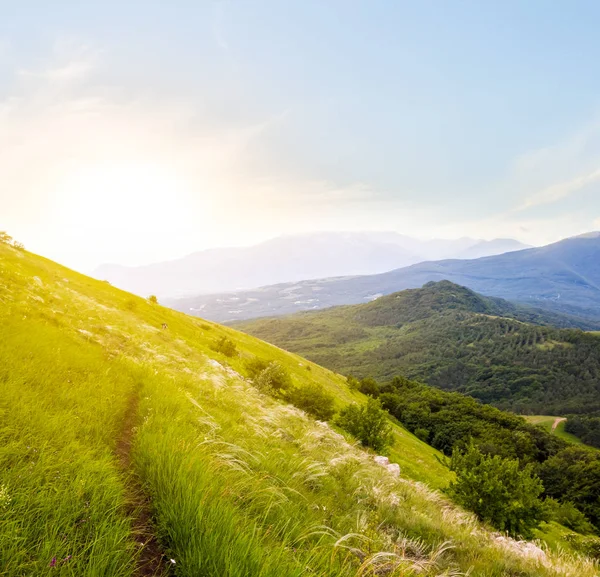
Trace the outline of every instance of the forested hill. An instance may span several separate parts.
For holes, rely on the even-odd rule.
[[[314,361],[340,372],[361,377],[372,376],[384,381],[400,374],[443,389],[459,391],[499,407],[525,413],[560,414],[590,414],[600,409],[600,335],[575,329],[561,329],[544,323],[566,323],[564,317],[515,305],[499,299],[485,297],[447,281],[429,283],[422,288],[402,291],[367,304],[341,307],[272,319],[261,319],[238,324],[238,328],[292,351],[298,352]]]

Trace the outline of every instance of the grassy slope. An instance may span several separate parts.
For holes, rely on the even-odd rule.
[[[255,355],[281,361],[299,386],[315,379],[337,396],[339,406],[361,398],[348,390],[342,377],[246,335],[168,310],[68,270],[42,258],[0,246],[0,575],[133,576],[138,551],[129,502],[139,502],[138,486],[142,486],[165,554],[178,562],[166,569],[182,576],[368,575],[379,569],[392,569],[391,575],[457,575],[470,569],[474,575],[595,575],[595,565],[551,553],[530,557],[513,541],[500,541],[417,479],[438,487],[448,482],[448,471],[434,459],[437,453],[397,426],[392,458],[403,465],[403,478],[397,481],[352,443],[295,409],[260,395],[242,376],[245,360]],[[119,455],[126,412],[136,410],[136,426],[129,469]],[[235,339],[241,355],[228,360],[210,349],[221,334]]]
[[[526,420],[533,424],[536,424],[541,426],[549,432],[552,432],[552,427],[555,421],[559,417],[543,415],[536,415],[532,416],[525,416]],[[555,435],[564,440],[576,444],[583,444],[581,440],[576,436],[565,431],[565,427],[566,421],[561,421],[553,431]]]

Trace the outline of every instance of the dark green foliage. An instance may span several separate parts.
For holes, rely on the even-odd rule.
[[[212,347],[213,350],[222,354],[228,357],[235,357],[238,353],[236,344],[229,338],[222,336]]]
[[[292,381],[288,371],[279,363],[274,361],[269,363],[265,369],[254,379],[254,383],[259,390],[266,393],[274,395],[278,395],[291,389],[292,387]]]
[[[334,397],[327,393],[321,384],[317,383],[311,383],[303,387],[290,389],[285,399],[297,407],[314,416],[318,419],[326,421],[332,418],[335,412],[334,405]]]
[[[374,399],[370,398],[365,405],[360,406],[356,405],[350,405],[343,409],[336,420],[336,424],[354,436],[365,446],[369,447],[378,452],[383,452],[392,444],[392,429],[387,416],[386,412],[382,409],[379,401]]]
[[[348,375],[347,377],[347,381],[348,385],[351,390],[358,390],[358,389],[360,385],[360,381],[353,376],[352,375]]]
[[[473,444],[483,454],[512,460],[519,459],[521,466],[531,464],[544,483],[545,494],[566,503],[570,503],[587,516],[596,527],[600,529],[600,502],[597,497],[600,492],[600,453],[584,447],[574,447],[542,428],[529,424],[523,418],[480,403],[474,399],[457,393],[450,393],[399,377],[379,388],[388,392],[380,394],[382,405],[410,431],[447,455]],[[573,530],[582,518],[573,513],[570,520]],[[560,512],[564,519],[568,519],[568,505]]]
[[[585,516],[571,503],[567,501],[562,503],[552,498],[547,498],[544,502],[548,511],[549,517],[558,523],[568,528],[581,534],[587,534],[594,533],[595,529]]]
[[[484,453],[509,458],[518,458],[525,462],[540,462],[567,446],[566,442],[527,422],[523,418],[483,404],[472,398],[458,393],[450,393],[399,377],[380,387],[384,392],[380,397],[383,407],[395,417],[410,431],[437,449],[449,456],[455,447],[464,447],[471,438]]]
[[[600,416],[591,416],[573,415],[568,418],[565,424],[565,431],[578,437],[583,442],[588,445],[598,448],[600,448]]]
[[[452,455],[451,468],[457,475],[457,480],[450,485],[448,492],[456,502],[475,513],[479,519],[501,531],[505,531],[514,537],[530,537],[532,530],[538,526],[540,522],[546,518],[546,510],[540,496],[543,491],[543,485],[539,478],[535,476],[531,465],[521,468],[518,460],[484,455],[474,445],[470,445],[464,452],[455,449]]]
[[[600,529],[600,453],[583,447],[575,446],[570,446],[543,462],[537,469],[538,473],[542,480],[547,495],[561,500],[570,502],[582,512],[596,527]]]
[[[379,396],[380,390],[379,392],[379,387],[378,383],[374,379],[370,377],[366,377],[361,380],[358,385],[358,390],[362,393],[369,396],[375,397]]]
[[[580,535],[574,533],[566,536],[565,538],[569,543],[573,549],[589,557],[596,559],[600,559],[600,538]]]

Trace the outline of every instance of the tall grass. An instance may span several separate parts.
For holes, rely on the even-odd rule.
[[[501,540],[418,479],[441,487],[450,477],[431,449],[397,426],[392,454],[411,477],[394,478],[354,443],[296,409],[260,394],[243,376],[246,361],[257,356],[274,360],[285,366],[296,386],[315,380],[336,396],[338,407],[360,397],[348,390],[341,377],[314,365],[307,372],[306,361],[240,333],[178,314],[67,270],[46,260],[0,247],[0,574],[12,577],[28,575],[125,576],[135,573],[137,549],[135,532],[126,512],[134,475],[154,516],[156,531],[172,573],[181,577],[422,575],[543,576],[559,575],[587,577],[597,574],[597,567],[587,560],[556,554],[510,540]],[[123,470],[116,447],[132,395],[139,396],[130,470]],[[240,355],[228,358],[212,349],[223,335],[235,342]]]
[[[101,351],[89,351],[67,338],[56,339],[55,330],[33,323],[25,328],[20,322],[3,318],[0,341],[0,485],[5,495],[0,513],[0,575],[83,575],[94,577],[131,575],[135,548],[129,539],[130,525],[124,513],[125,491],[113,458],[112,447],[129,384],[111,372]]]

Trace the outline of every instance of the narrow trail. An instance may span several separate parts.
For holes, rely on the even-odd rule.
[[[139,394],[136,390],[131,396],[124,416],[122,429],[118,439],[115,452],[121,469],[126,478],[127,502],[127,512],[132,520],[133,533],[136,544],[139,548],[136,566],[133,575],[135,577],[165,577],[169,574],[165,564],[166,558],[159,544],[154,532],[149,504],[144,495],[141,484],[131,469],[131,452],[134,435],[134,430],[139,402]]]
[[[560,423],[567,420],[568,419],[564,418],[558,417],[558,419],[557,417],[552,425],[552,431],[554,432]]]

